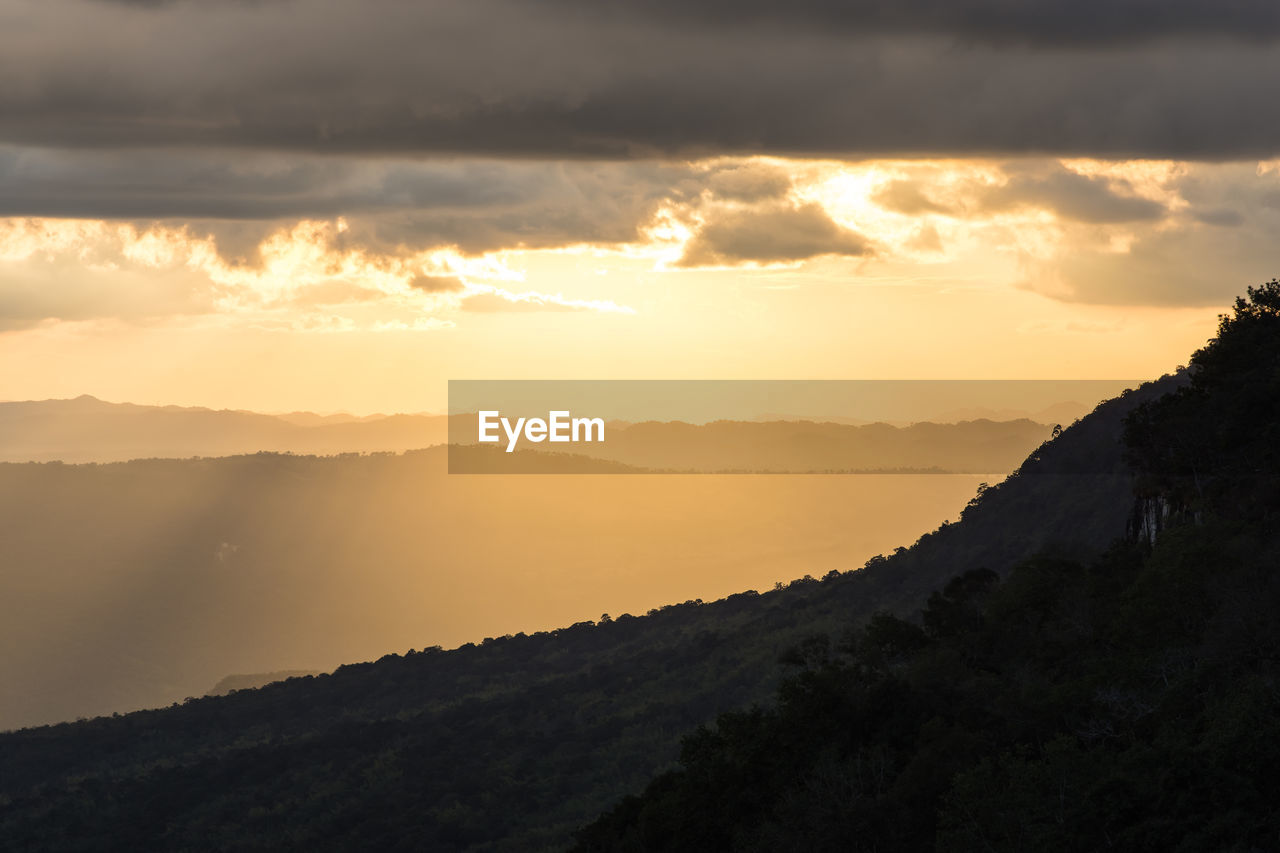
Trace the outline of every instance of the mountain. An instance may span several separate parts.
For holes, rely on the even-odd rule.
[[[1189,369],[1109,401],[1038,448],[1003,482],[981,490],[959,519],[862,568],[705,603],[698,600],[544,632],[499,637],[448,651],[433,647],[173,708],[0,734],[0,846],[42,849],[417,850],[733,850],[937,849],[950,850],[1269,850],[1280,833],[1273,806],[1280,794],[1272,766],[1280,754],[1275,708],[1280,642],[1277,626],[1280,495],[1280,281],[1242,299]]]
[[[817,632],[836,632],[884,610],[910,615],[946,579],[982,565],[1001,572],[1029,554],[1050,551],[1069,557],[1091,558],[1124,533],[1134,498],[1119,439],[1125,414],[1179,385],[1175,377],[1108,402],[1040,448],[1005,482],[986,490],[964,511],[964,518],[856,571],[806,578],[761,594],[746,592],[706,604],[700,600],[548,631],[499,637],[448,651],[431,648],[222,697],[193,699],[173,708],[0,734],[0,841],[58,849],[145,848],[267,850],[289,846],[316,849],[550,850],[567,846],[573,831],[676,759],[681,735],[723,711],[769,700],[783,671],[779,658]],[[616,556],[644,546],[633,536],[612,539]],[[792,519],[776,526],[800,544],[805,535]],[[737,490],[754,478],[728,477]],[[507,486],[540,478],[512,477]],[[682,489],[709,478],[693,476]]]
[[[1048,436],[1049,426],[1023,419],[1004,422],[920,423],[897,427],[886,424],[853,425],[825,422],[717,422],[698,426],[679,422],[610,423],[604,444],[561,445],[569,452],[531,462],[533,458],[492,460],[467,451],[466,460],[485,460],[484,470],[512,470],[512,464],[546,466],[561,472],[620,473],[626,468],[589,466],[567,456],[582,455],[643,469],[698,472],[932,471],[958,473],[1003,473],[1015,467],[1028,450]],[[264,452],[327,455],[356,452],[399,452],[448,443],[452,420],[454,444],[471,443],[476,434],[475,415],[320,415],[303,412],[269,415],[241,411],[109,403],[86,395],[70,400],[0,402],[0,461],[116,462],[134,459],[215,457]],[[545,445],[526,445],[526,449],[546,449]]]
[[[398,415],[363,418],[342,415],[322,416],[300,413],[276,416],[229,410],[110,403],[85,395],[73,399],[15,402],[0,402],[0,461],[112,462],[140,458],[176,458],[222,456],[267,451],[315,454],[400,451],[426,447],[447,442],[447,417],[428,415]]]
[[[1065,400],[1054,404],[1031,409],[1022,408],[975,406],[956,408],[943,408],[928,413],[926,417],[919,417],[909,420],[883,416],[877,420],[844,416],[800,415],[789,413],[767,412],[750,419],[753,421],[802,421],[827,422],[861,426],[879,422],[897,426],[909,426],[914,423],[926,422],[940,424],[977,420],[1008,421],[1027,419],[1040,424],[1068,424],[1091,412],[1091,407],[1074,400]],[[1114,389],[1104,393],[1110,394],[1122,389]]]
[[[1025,418],[1042,424],[1068,424],[1088,413],[1090,407],[1075,401],[1066,401],[1032,411],[1017,409],[966,408],[949,410],[930,420],[943,423],[982,419],[1001,421],[1015,420]]]
[[[1173,393],[1141,404],[1125,422],[1126,457],[1137,475],[1137,501],[1128,537],[1089,561],[1039,557],[1020,562],[1002,578],[985,568],[967,571],[930,596],[918,621],[882,614],[843,636],[812,636],[787,656],[800,671],[781,685],[776,707],[726,713],[684,740],[679,764],[578,834],[577,851],[938,849],[950,851],[1273,850],[1280,835],[1278,681],[1280,674],[1280,574],[1280,283],[1274,280],[1237,301],[1234,316],[1223,316],[1217,338],[1193,356],[1189,376]]]

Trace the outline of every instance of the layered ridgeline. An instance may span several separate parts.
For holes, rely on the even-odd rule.
[[[681,735],[723,711],[769,700],[785,667],[778,659],[816,632],[838,632],[882,609],[911,615],[930,591],[958,574],[982,565],[999,571],[1031,553],[1050,552],[1065,558],[1090,559],[1123,533],[1134,501],[1120,441],[1123,417],[1142,401],[1156,398],[1177,383],[1171,379],[1112,400],[1034,452],[1012,478],[981,493],[961,519],[858,571],[806,578],[763,594],[743,593],[710,603],[690,601],[634,617],[603,618],[550,632],[502,637],[448,651],[428,649],[216,698],[195,699],[174,707],[0,735],[0,846],[46,849],[460,849],[519,850],[560,849],[570,844],[573,832],[677,759]],[[633,537],[614,541],[617,556],[644,547]],[[775,522],[807,546],[788,520]],[[685,488],[709,478],[690,477]]]
[[[610,421],[603,440],[551,445],[512,441],[510,424],[489,434],[499,442],[481,445],[470,440],[477,432],[475,415],[456,415],[451,436],[451,469],[456,473],[497,473],[517,471],[588,473],[624,472],[623,465],[634,473],[869,473],[1004,474],[1016,468],[1029,451],[1051,436],[1052,426],[1023,418],[1007,421],[982,419],[947,423],[923,422],[901,425],[885,423],[851,424],[807,420],[775,421],[715,421],[699,425],[677,421],[629,423]]]
[[[1239,301],[1213,341],[1191,359],[1191,384],[1134,412],[1125,435],[1140,494],[1129,536],[1092,561],[1040,557],[1018,563],[1005,577],[973,568],[931,595],[920,619],[908,621],[884,613],[850,633],[810,637],[788,655],[799,671],[781,686],[776,707],[727,714],[684,740],[679,768],[664,774],[579,834],[577,850],[946,850],[950,851],[1267,850],[1280,847],[1280,621],[1280,283],[1273,281]]]
[[[938,422],[856,424],[798,418],[750,421],[609,423],[606,442],[567,445],[523,444],[522,449],[571,451],[552,454],[521,454],[517,464],[493,446],[497,471],[523,471],[617,473],[636,469],[699,472],[751,471],[755,472],[902,471],[988,474],[1009,472],[1050,433],[1056,417],[1082,411],[1078,404],[1063,403],[1027,417],[947,419],[951,415],[984,413],[940,412]],[[230,410],[104,402],[88,395],[68,400],[0,402],[0,462],[57,461],[66,463],[115,462],[136,459],[214,457],[270,452],[322,455],[416,450],[446,443],[473,444],[477,437],[476,415],[318,415],[304,412],[276,415]],[[594,464],[596,459],[620,464],[615,466]]]
[[[176,458],[220,456],[268,451],[320,454],[399,451],[426,447],[447,442],[448,422],[444,415],[318,415],[306,412],[272,415],[243,411],[171,406],[152,406],[106,402],[85,394],[74,399],[0,402],[0,462],[48,461],[77,462],[108,462],[144,458]]]

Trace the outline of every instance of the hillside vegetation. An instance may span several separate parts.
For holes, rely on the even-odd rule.
[[[680,764],[579,834],[577,850],[691,850],[786,851],[939,849],[948,851],[1265,850],[1280,846],[1280,779],[1273,770],[1280,758],[1280,571],[1280,456],[1280,284],[1272,281],[1238,302],[1216,339],[1192,358],[1189,384],[1133,413],[1125,433],[1141,496],[1132,537],[1089,562],[1038,557],[1021,562],[1004,578],[987,569],[971,569],[931,595],[919,621],[882,614],[846,634],[810,636],[787,657],[800,671],[781,686],[776,707],[729,713],[684,740]]]

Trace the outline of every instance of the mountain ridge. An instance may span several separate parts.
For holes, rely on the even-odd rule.
[[[767,700],[782,672],[777,659],[808,635],[870,618],[875,609],[910,614],[944,580],[978,564],[1002,569],[1028,554],[1050,550],[1095,554],[1123,531],[1134,501],[1119,442],[1121,420],[1140,402],[1163,395],[1181,380],[1168,377],[1103,405],[1032,454],[1013,477],[976,498],[960,520],[856,571],[799,580],[763,594],[742,593],[711,603],[692,601],[632,617],[587,622],[550,632],[401,655],[220,698],[194,700],[178,707],[0,735],[0,764],[10,769],[0,789],[11,804],[0,811],[0,832],[48,833],[53,849],[99,833],[121,832],[136,844],[269,850],[288,834],[322,850],[385,842],[413,849],[558,850],[575,828],[676,758],[676,735],[706,721],[717,711]],[[77,829],[61,829],[38,817],[78,802],[95,816]],[[334,801],[322,792],[336,782],[315,775],[323,765],[345,790],[368,789],[355,800]],[[293,805],[235,822],[218,822],[216,814],[249,814],[257,803],[279,800]],[[254,767],[291,767],[273,782]],[[125,780],[111,797],[95,780]],[[141,808],[161,793],[168,806]],[[376,755],[394,756],[385,767],[372,762]],[[237,768],[234,782],[220,768]]]

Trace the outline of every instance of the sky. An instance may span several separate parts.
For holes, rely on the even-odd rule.
[[[1277,274],[1280,178],[1280,5],[1250,0],[1051,0],[1013,4],[1000,0],[431,0],[60,0],[0,0],[0,400],[93,395],[109,400],[287,411],[443,411],[447,379],[516,378],[946,378],[1150,378],[1172,370],[1209,337],[1236,294]]]

